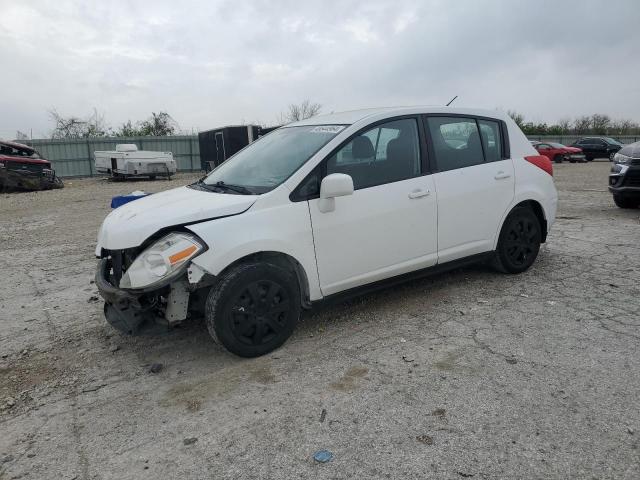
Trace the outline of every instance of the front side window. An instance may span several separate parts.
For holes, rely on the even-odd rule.
[[[343,173],[352,176],[355,190],[407,179],[420,175],[420,152],[418,131],[416,119],[401,119],[378,125],[356,136],[327,160],[326,174]]]
[[[260,138],[223,163],[210,173],[200,184],[203,188],[226,189],[237,193],[260,194],[272,190],[283,182],[341,131],[346,127],[342,125],[321,125],[315,126],[282,127]]]
[[[480,135],[476,121],[470,118],[450,117],[428,117],[427,122],[434,151],[436,164],[439,171],[445,171],[467,167],[484,163],[484,158]]]

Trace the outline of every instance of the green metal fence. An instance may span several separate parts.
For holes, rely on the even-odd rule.
[[[91,176],[96,175],[95,168],[94,152],[102,150],[115,150],[116,144],[125,143],[136,144],[139,150],[172,152],[179,171],[200,171],[200,163],[198,136],[164,136],[162,137],[134,137],[74,139],[63,139],[59,140],[47,139],[40,139],[24,142],[34,148],[45,158],[51,161],[54,169],[59,176],[64,177]]]
[[[51,161],[57,174],[62,177],[89,176],[95,175],[94,152],[100,150],[115,150],[115,145],[121,143],[134,143],[141,150],[172,152],[179,171],[200,171],[199,143],[196,135],[191,136],[135,137],[125,137],[115,138],[111,137],[83,139],[63,139],[59,140],[47,139],[38,139],[25,142],[40,152],[43,157]],[[551,142],[555,142],[569,145],[583,136],[579,135],[541,136],[529,135],[528,139]],[[640,140],[640,136],[613,136],[623,143],[630,143]]]

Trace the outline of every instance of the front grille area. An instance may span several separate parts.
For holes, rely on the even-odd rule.
[[[636,169],[632,170],[628,170],[624,178],[624,186],[636,187],[640,187],[640,169]]]
[[[109,275],[108,280],[113,286],[118,287],[121,279],[124,273],[135,259],[139,253],[139,249],[135,248],[120,250],[103,250],[103,257],[108,258],[108,273]]]

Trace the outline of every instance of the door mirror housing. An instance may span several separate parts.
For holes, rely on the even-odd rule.
[[[340,173],[335,173],[326,176],[321,182],[320,191],[319,208],[322,213],[327,213],[335,210],[335,197],[347,196],[354,194],[354,189],[352,177],[346,174]]]

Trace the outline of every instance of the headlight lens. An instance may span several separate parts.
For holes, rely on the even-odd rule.
[[[179,275],[190,260],[205,250],[205,245],[197,236],[187,233],[170,233],[159,240],[140,254],[132,263],[120,280],[120,287],[136,289],[152,287],[166,282],[173,277]]]
[[[629,163],[631,159],[631,157],[625,155],[618,152],[614,156],[614,162],[624,164]]]

